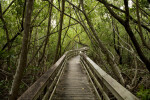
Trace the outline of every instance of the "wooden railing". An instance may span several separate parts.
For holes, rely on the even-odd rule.
[[[72,50],[65,52],[65,53],[54,65],[49,68],[47,72],[46,72],[31,86],[17,99],[20,100],[43,100],[47,99],[50,95],[55,86],[55,85],[57,82],[62,71],[64,66],[65,66],[67,60],[73,56],[78,55],[79,53],[79,51],[83,51],[83,52],[87,50],[86,48],[82,48],[80,49]]]
[[[82,66],[84,66],[93,82],[99,92],[100,97],[105,100],[110,100],[110,98],[113,98],[113,100],[115,99],[120,100],[137,100],[139,99],[135,96],[129,91],[114,79],[103,70],[94,62],[87,56],[84,53],[80,52],[80,54],[81,58],[80,56]]]
[[[103,70],[87,56],[86,55],[84,52],[88,50],[88,48],[82,48],[80,49],[67,51],[54,65],[50,67],[48,71],[45,73],[31,86],[17,99],[20,100],[47,100],[52,97],[54,91],[56,87],[56,84],[58,84],[60,78],[67,60],[72,57],[80,54],[81,64],[85,69],[89,77],[91,82],[94,86],[97,92],[96,95],[100,95],[98,96],[100,100],[102,99],[107,100],[113,99],[122,100],[137,100],[139,99],[135,96],[129,91],[114,79]]]

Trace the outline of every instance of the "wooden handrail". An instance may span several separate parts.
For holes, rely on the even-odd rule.
[[[34,100],[38,98],[41,92],[41,90],[42,92],[48,83],[48,81],[53,80],[50,79],[53,74],[55,71],[63,61],[65,59],[66,55],[65,53],[53,66],[49,68],[49,70],[40,77],[36,82],[23,93],[18,99],[19,100]]]
[[[119,83],[108,74],[103,70],[94,62],[87,56],[83,53],[80,53],[81,57],[81,61],[84,61],[91,69],[94,73],[95,74],[97,75],[100,80],[111,93],[119,100],[137,100],[139,99],[135,96],[129,91],[125,88]]]

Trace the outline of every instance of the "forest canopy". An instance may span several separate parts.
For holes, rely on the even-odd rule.
[[[110,75],[123,85],[134,94],[143,100],[150,99],[150,52],[150,0],[0,0],[0,98],[14,100],[19,96],[30,86],[44,73],[68,50],[77,49],[83,47],[88,47],[89,49],[87,55],[95,62],[104,70]]]

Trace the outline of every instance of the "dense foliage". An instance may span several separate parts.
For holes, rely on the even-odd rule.
[[[123,77],[124,84],[130,86],[127,88],[137,96],[146,100],[150,99],[150,77],[149,73],[150,69],[150,5],[148,0],[34,0],[32,13],[31,22],[26,24],[26,17],[28,5],[29,4],[25,2],[30,2],[30,0],[0,0],[0,98],[5,99],[9,98],[9,92],[11,91],[13,79],[14,80],[17,67],[19,67],[20,58],[23,46],[22,42],[26,31],[25,25],[29,25],[30,28],[29,33],[27,47],[27,62],[26,66],[23,70],[24,74],[21,79],[19,86],[19,96],[31,85],[52,65],[64,54],[67,50],[74,49],[86,46],[90,47],[88,54],[94,61],[108,73],[113,77],[118,80]],[[118,77],[118,73],[114,73],[115,67],[116,65],[121,71],[122,77]],[[123,84],[123,80],[119,82]]]

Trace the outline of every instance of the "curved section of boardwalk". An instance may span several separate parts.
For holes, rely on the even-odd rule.
[[[96,97],[94,93],[94,89],[92,89],[92,87],[90,83],[88,78],[84,69],[80,64],[80,57],[78,56],[71,58],[67,63],[65,67],[66,67],[63,74],[62,75],[56,89],[55,93],[53,97],[53,100],[96,100]]]

